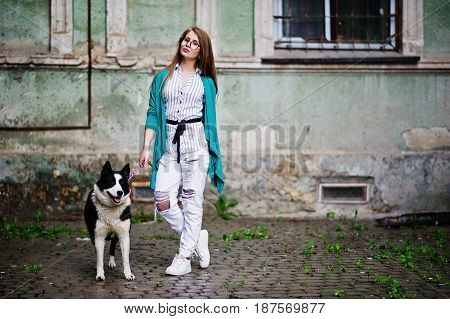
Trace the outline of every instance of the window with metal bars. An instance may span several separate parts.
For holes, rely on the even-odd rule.
[[[378,49],[395,50],[397,46],[397,40],[395,36],[398,32],[398,0],[274,0],[274,22],[276,39],[275,44],[277,48],[300,48],[323,49]]]

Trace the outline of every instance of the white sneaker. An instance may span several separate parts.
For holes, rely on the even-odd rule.
[[[202,268],[206,268],[209,266],[210,260],[210,253],[208,247],[208,231],[204,229],[200,231],[200,235],[198,243],[195,249],[194,248],[194,253],[197,257],[199,260],[201,269]]]
[[[171,275],[177,276],[186,274],[191,272],[191,263],[188,259],[181,255],[177,254],[174,258],[171,265],[166,270],[166,274]]]

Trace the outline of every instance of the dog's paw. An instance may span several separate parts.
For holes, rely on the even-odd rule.
[[[135,280],[135,276],[130,272],[131,273],[125,273],[125,276],[126,280],[130,281]]]
[[[115,260],[113,256],[110,256],[109,261],[108,267],[109,266],[111,268],[115,268],[116,266]]]
[[[97,273],[96,277],[96,281],[103,281],[105,280],[105,276],[104,273]]]

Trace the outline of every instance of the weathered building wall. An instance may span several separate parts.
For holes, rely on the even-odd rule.
[[[2,125],[9,127],[41,127],[84,126],[88,124],[87,87],[87,75],[85,71],[47,70],[36,70],[21,68],[0,71],[0,77],[2,84],[2,93],[0,97],[0,102],[2,106]],[[14,143],[13,139],[9,141],[3,140],[2,143]]]
[[[218,34],[217,36],[219,40],[218,43],[217,53],[221,56],[225,57],[240,56],[253,56],[253,38],[254,34],[253,25],[253,15],[254,9],[253,0],[231,0],[229,1],[218,1],[218,15],[217,24]]]
[[[450,54],[450,34],[448,31],[450,28],[450,17],[449,10],[447,6],[441,10],[439,10],[434,13],[433,9],[445,4],[445,1],[441,0],[428,0],[424,2],[424,13],[426,17],[424,20],[424,57],[427,59],[441,60],[448,61]]]
[[[0,99],[0,179],[1,213],[8,215],[33,214],[38,208],[50,217],[79,217],[87,194],[107,158],[118,168],[128,162],[135,166],[138,159],[148,104],[148,89],[155,72],[171,59],[179,35],[186,27],[196,24],[206,29],[213,39],[219,75],[218,123],[226,178],[225,195],[239,199],[236,210],[247,215],[300,215],[321,216],[330,208],[350,216],[356,209],[366,216],[378,216],[382,213],[409,212],[413,210],[448,210],[450,206],[450,140],[448,128],[450,120],[450,59],[448,35],[450,30],[448,15],[439,12],[424,20],[423,29],[421,62],[416,65],[327,65],[263,65],[260,60],[261,37],[259,1],[126,1],[114,9],[105,1],[91,1],[92,72],[88,72],[88,25],[87,2],[73,1],[73,54],[63,56],[51,52],[48,32],[41,32],[51,16],[47,3],[40,6],[25,1],[18,5],[13,1],[5,2],[12,8],[2,8],[0,63],[1,94]],[[369,204],[327,204],[319,201],[320,183],[365,183],[369,185]],[[115,19],[126,19],[125,33],[117,35],[117,46],[111,43],[107,23],[108,10],[115,10]],[[20,18],[15,12],[26,16],[35,11],[34,30],[24,20],[13,28],[7,21]],[[423,12],[424,17],[444,1],[425,1]],[[54,57],[43,64],[32,57],[38,53]],[[212,201],[218,196],[208,185],[207,198]],[[27,36],[19,43],[13,39],[16,32]]]
[[[50,40],[50,34],[45,30],[35,27],[31,27],[38,25],[48,27],[48,22],[50,18],[50,10],[49,1],[45,0],[29,1],[14,1],[10,0],[4,2],[0,11],[1,38],[1,42],[0,46],[1,52],[10,55],[19,54],[25,52],[32,54],[46,53],[48,49],[48,44]],[[14,15],[12,15],[12,10],[14,10]],[[32,17],[32,23],[29,21]]]

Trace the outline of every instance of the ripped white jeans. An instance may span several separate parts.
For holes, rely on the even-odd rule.
[[[155,202],[155,214],[159,213],[177,233],[181,235],[180,241],[179,254],[185,257],[191,257],[198,241],[202,224],[203,211],[204,191],[209,163],[209,153],[207,148],[203,148],[197,151],[183,154],[180,154],[180,163],[177,163],[177,155],[176,151],[168,151],[161,157],[157,174],[154,194]],[[180,184],[182,185],[181,200],[183,208],[181,210],[178,204],[178,196]]]

